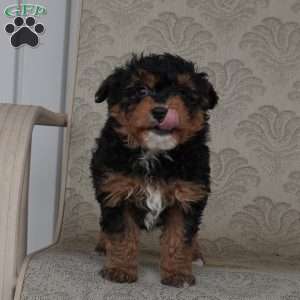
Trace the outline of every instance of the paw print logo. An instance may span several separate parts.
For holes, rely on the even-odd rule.
[[[43,34],[45,30],[45,28],[43,24],[39,23],[36,24],[36,20],[31,16],[26,18],[21,17],[17,17],[15,18],[13,23],[10,23],[6,25],[5,30],[8,34],[11,34],[11,42],[12,46],[16,48],[22,45],[26,45],[26,44],[32,47],[36,47],[39,43],[39,35]]]

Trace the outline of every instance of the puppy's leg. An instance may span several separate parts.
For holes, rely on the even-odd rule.
[[[161,273],[161,282],[164,284],[177,287],[182,287],[186,284],[191,285],[195,284],[195,278],[192,273],[193,247],[192,242],[187,242],[185,236],[184,212],[178,207],[174,206],[169,209],[166,216],[166,220],[161,238],[161,261],[160,265]]]
[[[137,279],[137,263],[138,247],[139,229],[130,214],[129,209],[125,208],[122,211],[122,227],[115,231],[105,225],[103,229],[105,237],[106,261],[105,265],[101,272],[102,277],[108,280],[121,283],[128,282],[135,282]],[[116,220],[112,219],[110,220],[106,220],[103,222],[113,222]]]
[[[197,235],[195,235],[192,242],[193,252],[193,261],[195,261],[200,260],[203,265],[205,264],[205,262],[201,252],[199,243]]]

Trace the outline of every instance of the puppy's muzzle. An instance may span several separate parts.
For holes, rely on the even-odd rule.
[[[164,107],[160,106],[153,108],[151,112],[151,113],[155,120],[159,122],[157,123],[161,123],[164,119],[168,112],[168,109]]]
[[[163,130],[170,131],[179,127],[179,119],[178,112],[174,109],[159,106],[154,108],[151,112],[152,115],[154,119],[158,122],[157,127],[158,129]]]

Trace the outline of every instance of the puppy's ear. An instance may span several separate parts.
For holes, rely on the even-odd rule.
[[[204,102],[204,107],[207,109],[213,109],[216,105],[218,102],[219,98],[214,88],[208,79],[208,75],[205,73],[200,73],[196,74],[196,82]]]
[[[108,98],[114,83],[115,79],[114,80],[114,75],[111,75],[103,81],[95,95],[95,101],[96,103],[100,103],[104,101]]]

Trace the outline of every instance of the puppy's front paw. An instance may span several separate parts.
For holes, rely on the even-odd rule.
[[[113,282],[122,283],[131,283],[136,281],[137,279],[137,275],[133,273],[130,273],[120,269],[116,268],[105,268],[100,271],[101,276],[105,279]]]
[[[161,281],[162,284],[166,285],[181,288],[179,287],[183,287],[186,285],[190,286],[195,285],[196,281],[194,276],[193,275],[179,274],[175,274],[173,275],[169,275],[163,278]]]

